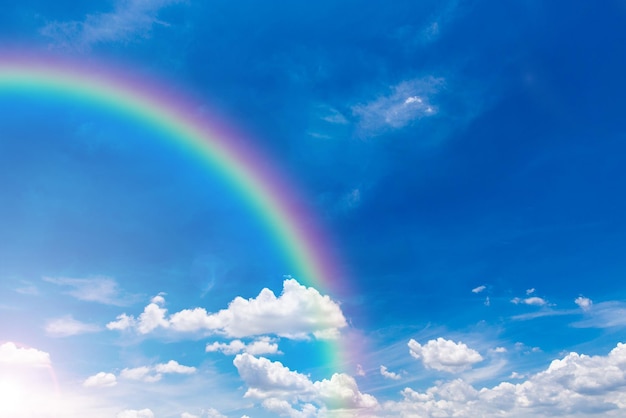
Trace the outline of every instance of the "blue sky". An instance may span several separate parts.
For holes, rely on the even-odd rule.
[[[625,1],[549,3],[537,1],[509,3],[481,1],[295,1],[252,2],[149,0],[59,2],[27,1],[4,5],[0,20],[0,58],[23,53],[82,63],[93,68],[118,68],[178,92],[268,155],[275,168],[297,185],[302,201],[323,227],[343,272],[332,289],[299,282],[289,260],[247,201],[217,171],[200,164],[157,132],[113,111],[67,97],[3,92],[0,96],[0,388],[0,416],[23,417],[209,418],[240,417],[622,416],[626,403],[626,299],[624,254],[626,250],[624,110],[626,106]],[[342,362],[333,365],[326,353],[342,346]]]

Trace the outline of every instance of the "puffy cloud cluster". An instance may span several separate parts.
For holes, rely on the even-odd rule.
[[[154,418],[154,413],[149,409],[143,409],[141,410],[125,410],[117,414],[117,418]]]
[[[187,375],[196,373],[197,369],[193,367],[181,365],[176,360],[171,360],[166,363],[162,363],[152,366],[144,366],[133,368],[126,368],[122,370],[119,375],[121,379],[141,381],[148,383],[156,382],[161,380],[164,374],[183,374]],[[83,386],[88,387],[111,387],[117,384],[117,379],[115,375],[111,373],[100,372],[95,375],[89,377],[83,382]]]
[[[435,340],[429,340],[424,346],[412,339],[409,341],[408,345],[411,356],[422,361],[423,364],[426,368],[453,373],[461,372],[472,367],[472,365],[483,360],[482,356],[476,351],[470,348],[465,344],[461,342],[457,343],[440,337]]]
[[[115,375],[111,373],[100,372],[95,375],[89,377],[83,382],[83,386],[88,387],[111,387],[117,385],[117,379]]]
[[[254,355],[271,354],[282,354],[278,349],[277,343],[272,339],[268,337],[261,337],[256,340],[247,344],[242,341],[237,339],[226,343],[215,342],[206,345],[205,352],[215,352],[219,351],[227,355],[234,355],[243,352]]]
[[[392,372],[389,371],[386,366],[381,365],[380,368],[380,374],[384,377],[388,379],[397,380],[401,379],[401,375],[396,373]]]
[[[245,397],[261,400],[264,408],[281,415],[306,417],[313,416],[323,410],[330,409],[334,410],[345,409],[351,410],[376,408],[378,404],[377,400],[371,395],[361,393],[355,380],[349,375],[338,373],[334,374],[331,378],[313,382],[306,376],[291,370],[279,362],[274,362],[262,357],[258,358],[249,354],[245,353],[236,356],[233,362],[242,378],[248,386]],[[293,408],[297,405],[300,409]]]
[[[167,316],[167,309],[163,307],[165,301],[162,296],[156,296],[137,318],[124,314],[118,316],[116,320],[105,325],[111,330],[120,330],[133,329],[142,334],[147,334],[159,328],[188,333],[199,332],[217,333],[228,337],[239,338],[268,334],[273,334],[289,338],[307,338],[312,335],[319,339],[335,338],[341,328],[348,325],[338,304],[325,295],[321,295],[316,289],[303,286],[293,279],[286,279],[283,284],[283,291],[279,298],[270,290],[265,287],[256,298],[246,299],[238,297],[231,302],[227,309],[223,309],[216,313],[208,313],[204,308],[186,309]]]
[[[226,416],[222,414],[217,410],[213,408],[208,408],[210,409],[205,410],[201,416],[185,412],[182,413],[180,418],[227,418]]]
[[[38,367],[45,366],[50,366],[51,362],[49,354],[46,352],[31,348],[18,347],[14,342],[7,342],[0,345],[0,365],[33,366]]]
[[[623,392],[626,387],[626,344],[619,343],[607,356],[590,356],[571,353],[561,359],[554,360],[547,369],[531,376],[525,381],[515,384],[503,382],[494,387],[477,389],[460,379],[432,387],[421,393],[407,387],[402,392],[403,400],[399,402],[388,402],[384,404],[384,410],[399,413],[404,416],[421,416],[425,417],[446,416],[504,416],[508,417],[557,416],[583,417],[599,414],[603,416],[621,416],[620,410],[626,409],[626,397]]]

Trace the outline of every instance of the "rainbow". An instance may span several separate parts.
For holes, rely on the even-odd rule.
[[[335,288],[340,274],[326,238],[310,212],[301,202],[295,187],[286,180],[286,176],[275,169],[271,161],[262,151],[220,126],[219,122],[214,120],[210,123],[198,113],[199,104],[168,90],[166,85],[130,77],[127,73],[111,68],[79,66],[75,63],[21,58],[0,61],[0,92],[33,93],[37,95],[48,94],[99,105],[121,113],[162,133],[168,138],[192,152],[200,161],[223,175],[240,194],[267,227],[291,264],[294,271],[288,273],[307,285],[319,286],[328,291]]]

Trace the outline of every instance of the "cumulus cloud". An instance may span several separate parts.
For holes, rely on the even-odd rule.
[[[348,325],[338,304],[325,295],[321,295],[315,288],[303,286],[293,279],[286,279],[283,284],[283,291],[279,298],[272,291],[266,288],[262,290],[256,298],[246,299],[238,297],[231,302],[227,309],[223,309],[216,313],[209,313],[203,308],[186,309],[167,316],[167,310],[163,307],[164,299],[153,300],[144,310],[137,319],[130,315],[122,314],[114,321],[107,324],[107,328],[113,330],[133,329],[142,334],[147,334],[159,328],[177,332],[193,333],[194,332],[215,333],[234,338],[241,338],[267,334],[273,334],[294,339],[308,338],[311,334],[319,339],[337,338],[340,329]]]
[[[472,292],[475,293],[479,293],[485,290],[486,288],[486,286],[485,285],[481,285],[477,287],[472,289]]]
[[[100,327],[94,324],[90,324],[81,322],[68,315],[63,317],[51,320],[45,325],[45,330],[48,335],[54,337],[65,337],[87,333],[91,333],[100,331]]]
[[[209,408],[209,409],[205,411],[206,417],[207,418],[227,418],[226,416],[222,414],[217,410],[213,408]]]
[[[148,383],[153,383],[161,380],[164,374],[194,374],[198,370],[194,367],[186,366],[180,364],[174,360],[171,360],[166,363],[162,363],[152,366],[144,366],[133,368],[125,368],[120,373],[120,378],[132,380],[142,381]]]
[[[244,352],[254,355],[271,354],[282,354],[278,349],[277,343],[269,337],[262,337],[248,344],[247,344],[238,339],[225,343],[215,342],[206,345],[205,352],[221,352],[227,355],[232,355]]]
[[[619,343],[607,356],[590,356],[571,353],[560,359],[554,360],[547,369],[531,376],[524,381],[516,384],[504,382],[490,388],[477,389],[460,379],[432,387],[421,393],[407,387],[402,392],[403,400],[399,402],[387,402],[384,406],[384,410],[398,412],[407,416],[492,416],[515,417],[540,416],[566,416],[577,417],[598,415],[607,416],[620,416],[620,410],[626,407],[626,399],[623,394],[626,386],[626,344]],[[516,373],[512,378],[519,379],[524,377]]]
[[[470,348],[465,344],[461,342],[457,343],[440,337],[435,340],[429,340],[424,346],[412,339],[409,341],[408,345],[411,356],[422,361],[426,368],[455,373],[469,369],[474,364],[483,360],[482,356],[476,351]]]
[[[202,415],[197,415],[186,412],[183,412],[180,417],[181,418],[227,418],[226,416],[222,414],[217,410],[213,408],[209,408],[209,409],[203,411]]]
[[[381,365],[380,368],[380,374],[387,379],[397,380],[401,379],[401,375],[389,371],[386,366]]]
[[[110,330],[116,330],[121,331],[129,329],[134,328],[136,323],[134,317],[124,314],[120,314],[122,315],[117,316],[116,320],[106,324],[106,328]]]
[[[236,355],[233,362],[243,380],[249,386],[244,396],[263,401],[264,407],[270,407],[276,410],[281,409],[286,410],[287,405],[291,408],[300,407],[299,412],[312,409],[305,404],[315,404],[322,408],[335,409],[343,408],[350,409],[374,408],[379,405],[374,397],[360,392],[354,378],[346,374],[336,373],[329,379],[313,382],[306,376],[291,370],[279,362],[274,362],[262,357],[258,358],[246,353]]]
[[[268,411],[279,416],[285,416],[293,418],[314,418],[320,416],[318,409],[312,404],[308,403],[304,404],[300,410],[295,408],[288,402],[284,400],[273,398],[270,398],[263,400],[262,405]]]
[[[112,387],[117,384],[117,380],[115,375],[111,373],[100,372],[95,375],[88,377],[83,383],[83,387]]]
[[[117,0],[113,11],[108,13],[99,13],[87,15],[83,21],[57,22],[59,21],[50,22],[40,30],[43,35],[52,38],[57,47],[82,50],[86,50],[100,43],[123,42],[128,42],[136,39],[147,38],[155,25],[168,26],[158,19],[159,11],[165,7],[180,2],[180,0]]]
[[[154,418],[154,413],[149,409],[136,410],[128,409],[130,410],[125,410],[117,414],[117,418]]]
[[[66,293],[80,300],[120,306],[126,303],[120,296],[120,290],[118,284],[113,278],[107,277],[81,278],[67,278],[63,277],[59,278],[47,277],[43,277],[44,281],[69,289]]]
[[[14,342],[7,342],[0,345],[0,365],[10,365],[33,366],[37,367],[44,366],[50,366],[51,363],[50,356],[47,352],[42,351],[32,348],[18,347]]]
[[[157,364],[154,368],[156,372],[160,373],[171,374],[192,374],[196,372],[196,367],[185,366],[180,364],[174,360],[171,360],[166,363]]]
[[[120,378],[130,380],[135,380],[150,383],[156,382],[162,379],[162,375],[158,373],[154,373],[153,368],[146,366],[140,366],[142,367],[130,368],[124,368],[120,373]]]
[[[580,296],[576,298],[574,302],[584,311],[588,311],[592,306],[593,303],[592,300],[583,296]]]
[[[367,136],[380,134],[388,130],[400,129],[419,119],[435,115],[438,111],[437,107],[431,103],[431,99],[442,87],[445,81],[441,78],[426,77],[422,78],[404,81],[390,88],[390,92],[369,102],[353,106],[352,111],[358,122],[361,133]]]

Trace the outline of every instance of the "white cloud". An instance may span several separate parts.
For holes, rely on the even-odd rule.
[[[209,409],[205,411],[206,417],[207,418],[227,418],[226,416],[222,414],[217,410],[213,408],[209,408]]]
[[[268,411],[279,416],[286,416],[292,418],[314,418],[320,416],[318,409],[313,405],[309,403],[303,405],[301,411],[295,408],[288,402],[284,400],[273,398],[270,398],[263,400],[262,405]]]
[[[146,366],[140,366],[142,367],[130,368],[124,368],[120,373],[120,378],[130,380],[134,380],[146,382],[151,383],[161,380],[162,375],[157,373],[153,373],[153,368]]]
[[[247,344],[238,339],[225,343],[214,342],[206,345],[205,352],[215,352],[219,351],[227,355],[233,355],[238,353],[245,352],[253,355],[272,354],[282,354],[278,349],[278,345],[269,337],[262,337],[248,344]]]
[[[387,130],[402,128],[417,120],[434,115],[438,112],[437,107],[430,102],[431,98],[440,90],[444,83],[443,78],[426,77],[418,79],[408,80],[391,87],[389,94],[377,98],[364,104],[359,104],[352,107],[352,112],[359,120],[359,130],[367,136],[379,134]]]
[[[472,292],[475,293],[479,293],[485,290],[486,288],[486,286],[485,285],[481,285],[477,287],[472,289]]]
[[[543,298],[537,297],[520,298],[516,297],[510,301],[515,304],[523,304],[535,306],[543,306],[547,305],[547,300],[546,302]]]
[[[292,371],[278,362],[274,362],[262,357],[258,358],[246,353],[236,355],[233,362],[243,380],[248,386],[245,397],[261,400],[273,399],[270,403],[275,408],[288,402],[291,408],[300,405],[303,409],[308,402],[331,409],[343,408],[350,409],[375,408],[378,404],[376,399],[370,395],[361,393],[353,377],[343,374],[336,373],[329,379],[313,382],[305,375]]]
[[[378,404],[377,400],[371,395],[361,393],[354,378],[344,373],[336,373],[331,376],[331,379],[326,379],[314,382],[314,386],[317,392],[319,397],[329,409],[367,409],[376,408]]]
[[[0,345],[0,364],[11,365],[34,366],[50,366],[51,363],[50,356],[47,352],[41,351],[34,348],[30,348],[18,347],[14,342],[7,342]]]
[[[223,309],[216,313],[208,313],[204,308],[186,309],[166,317],[167,311],[163,306],[163,298],[149,304],[138,318],[124,314],[117,317],[118,320],[108,323],[106,328],[119,330],[133,328],[143,335],[160,328],[178,332],[193,332],[218,333],[229,337],[238,338],[272,334],[294,339],[308,338],[311,334],[319,339],[337,338],[340,329],[348,325],[338,304],[325,295],[321,295],[315,288],[303,286],[293,279],[286,279],[283,284],[283,291],[279,298],[272,291],[266,288],[262,290],[256,298],[248,299],[237,297],[229,305],[227,309]]]
[[[580,296],[576,298],[574,302],[584,311],[589,311],[587,310],[591,309],[593,303],[591,299],[581,296]]]
[[[408,343],[410,354],[415,358],[421,360],[426,368],[453,373],[460,372],[471,368],[473,364],[477,363],[483,360],[482,356],[476,351],[470,348],[465,344],[461,342],[457,343],[453,341],[444,339],[440,337],[435,340],[429,340],[424,346],[412,339]]]
[[[88,387],[112,387],[117,384],[117,380],[115,375],[111,373],[100,372],[95,375],[89,377],[83,382],[83,386]]]
[[[68,315],[66,316],[48,321],[45,328],[46,333],[50,336],[57,337],[65,337],[87,333],[91,333],[100,331],[100,327],[94,324],[90,324],[81,322]]]
[[[150,409],[134,410],[128,409],[130,410],[125,410],[117,414],[117,418],[154,418],[154,414]]]
[[[227,418],[226,416],[222,414],[217,410],[213,408],[209,408],[209,409],[203,411],[201,415],[197,415],[186,412],[183,412],[180,417],[181,418]]]
[[[384,377],[388,379],[397,380],[401,379],[401,375],[398,374],[393,372],[388,371],[387,367],[382,365],[380,367],[380,374]]]
[[[162,297],[158,296],[153,298],[151,303],[145,307],[143,313],[139,317],[137,323],[137,331],[142,334],[146,334],[160,327],[168,328],[170,324],[165,318],[167,310],[161,306],[164,301]]]
[[[197,371],[195,367],[181,365],[176,360],[170,360],[169,362],[165,363],[158,364],[154,367],[155,371],[159,373],[170,374],[193,374]]]
[[[80,300],[120,306],[126,303],[120,296],[120,290],[116,281],[109,277],[79,278],[61,278],[43,277],[44,281],[60,286],[71,288],[66,293]]]
[[[172,4],[179,3],[181,0],[117,0],[113,12],[107,13],[88,14],[83,21],[58,22],[56,21],[49,23],[40,30],[42,34],[53,39],[57,47],[85,50],[100,43],[121,42],[127,42],[137,39],[148,37],[155,24],[168,25],[158,19],[158,14],[161,9]]]
[[[161,363],[154,366],[142,366],[134,368],[125,368],[120,373],[120,378],[132,380],[142,381],[148,383],[152,383],[160,381],[164,374],[194,374],[198,370],[194,367],[181,365],[173,359],[168,362],[166,363]]]
[[[262,357],[258,358],[249,354],[244,353],[236,356],[233,362],[240,375],[250,388],[246,391],[246,396],[261,399],[273,397],[276,398],[287,398],[291,399],[301,397],[311,398],[314,393],[313,385],[307,376],[301,374],[291,370],[283,365],[279,362],[274,362]]]
[[[619,343],[607,356],[590,356],[571,353],[560,359],[552,361],[547,369],[529,377],[525,381],[515,384],[504,382],[490,388],[477,389],[460,379],[432,387],[421,393],[408,388],[401,391],[405,400],[398,402],[387,402],[384,406],[385,410],[398,412],[407,416],[491,416],[514,417],[547,416],[583,417],[596,415],[607,416],[622,416],[621,412],[626,406],[624,391],[626,387],[626,344]],[[514,372],[510,378],[523,379],[523,375]]]
[[[113,321],[106,324],[106,328],[110,330],[118,330],[120,331],[135,328],[136,324],[134,317],[125,314],[117,315],[116,321]]]
[[[535,292],[535,288],[531,288],[526,290],[526,295],[530,295],[534,293]]]

